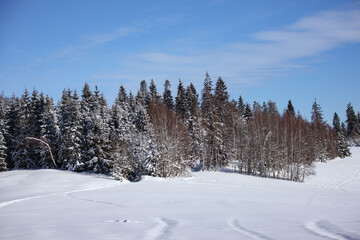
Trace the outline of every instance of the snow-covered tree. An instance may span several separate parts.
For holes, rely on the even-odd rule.
[[[41,94],[40,100],[43,107],[43,111],[42,116],[41,123],[40,139],[48,144],[49,148],[43,144],[40,152],[40,164],[42,168],[54,168],[54,160],[56,164],[58,149],[58,133],[59,129],[57,123],[57,117],[53,99],[48,96],[44,97]]]
[[[84,171],[85,169],[84,163],[82,161],[81,140],[82,138],[81,129],[81,117],[79,99],[77,95],[76,90],[73,95],[71,90],[66,90],[64,89],[60,103],[58,104],[59,132],[59,137],[58,142],[59,144],[58,161],[62,169],[70,170],[75,171]]]
[[[171,92],[171,86],[170,81],[166,79],[164,84],[163,101],[166,106],[171,109],[174,109],[174,103],[173,98]]]
[[[8,148],[6,148],[4,139],[2,131],[0,131],[0,172],[6,171],[7,170],[6,163],[6,149]]]
[[[338,155],[340,158],[344,158],[348,156],[351,156],[351,152],[350,151],[349,146],[345,138],[345,135],[341,128],[340,119],[337,113],[335,111],[333,118],[333,125],[337,138],[337,151]]]
[[[112,168],[112,161],[110,161],[110,141],[109,137],[110,133],[110,128],[109,124],[110,118],[110,110],[107,104],[106,100],[103,95],[99,95],[96,87],[96,89],[93,96],[95,104],[93,110],[89,114],[91,125],[89,126],[88,133],[86,141],[88,145],[87,146],[85,157],[87,157],[84,162],[87,170],[98,173],[110,173]]]
[[[149,104],[149,112],[152,124],[154,128],[154,137],[158,151],[160,155],[156,162],[153,162],[153,175],[161,177],[174,177],[184,175],[187,171],[191,163],[190,152],[190,139],[185,122],[183,120],[180,116],[170,109],[164,104],[158,103],[160,104]]]
[[[32,105],[28,91],[26,88],[20,100],[19,117],[19,134],[16,140],[16,148],[13,153],[12,156],[14,163],[14,168],[26,168],[24,169],[32,168],[36,168],[38,167],[32,141],[28,141],[26,138],[30,136],[31,137],[34,130],[32,123],[33,118],[35,117],[31,115]],[[37,125],[37,122],[34,124]]]
[[[20,102],[19,98],[15,97],[15,95],[13,95],[10,99],[8,109],[6,112],[5,116],[6,126],[6,131],[2,133],[4,133],[5,140],[7,149],[6,152],[6,157],[7,167],[11,169],[12,167],[13,169],[15,164],[12,156],[18,144],[19,134],[20,136],[19,116],[20,106]]]
[[[147,84],[145,80],[142,80],[140,84],[140,89],[137,94],[136,99],[136,101],[142,104],[143,105],[147,106],[149,103],[151,97],[147,87]]]

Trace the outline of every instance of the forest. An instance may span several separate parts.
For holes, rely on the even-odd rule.
[[[337,113],[334,114],[332,127],[324,121],[321,108],[315,99],[312,106],[311,121],[304,119],[294,108],[290,99],[286,110],[280,113],[274,101],[246,103],[240,95],[238,101],[230,100],[226,84],[220,76],[214,84],[207,72],[199,94],[192,83],[185,87],[179,79],[175,99],[172,95],[170,82],[165,80],[163,94],[159,93],[153,79],[148,86],[145,80],[141,81],[140,88],[135,96],[121,85],[115,102],[110,106],[97,87],[92,91],[86,82],[80,94],[70,89],[63,89],[61,100],[56,104],[52,98],[34,89],[30,94],[26,88],[21,97],[0,97],[0,170],[52,168],[81,172],[101,173],[114,176],[118,180],[140,181],[144,175],[168,178],[188,175],[190,171],[229,171],[263,177],[275,178],[302,182],[305,177],[314,173],[313,166],[314,161],[325,161],[339,157],[343,158],[350,155],[349,146],[359,144],[360,130],[360,114],[355,112],[351,104],[347,105],[346,122],[341,122]]]

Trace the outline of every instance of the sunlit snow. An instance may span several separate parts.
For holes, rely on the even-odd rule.
[[[102,175],[89,175],[57,170],[19,170],[0,173],[0,239],[111,239],[143,239],[147,240],[172,239],[327,239],[360,239],[360,148],[352,148],[353,157],[316,164],[316,176],[309,177],[304,183],[262,178],[229,173],[213,172],[198,172],[187,178],[165,179],[146,177],[140,183],[118,182]]]

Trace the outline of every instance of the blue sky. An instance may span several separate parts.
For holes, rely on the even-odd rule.
[[[335,110],[345,120],[346,103],[351,102],[356,111],[360,110],[360,1],[330,0],[304,1],[269,1],[215,0],[149,1],[143,0],[119,1],[21,0],[1,0],[0,5],[0,88],[6,96],[15,95],[20,96],[26,86],[30,91],[34,88],[51,96],[58,102],[63,88],[81,90],[86,81],[94,88],[96,84],[112,105],[121,83],[129,91],[136,93],[141,80],[154,79],[158,89],[162,94],[165,78],[172,82],[172,92],[175,97],[179,77],[186,85],[193,82],[200,93],[205,74],[207,70],[215,82],[220,75],[227,84],[231,98],[238,99],[240,93],[247,102],[272,100],[276,102],[281,113],[285,108],[290,98],[296,110],[309,119],[312,103],[316,97],[323,110],[325,119],[330,123]]]

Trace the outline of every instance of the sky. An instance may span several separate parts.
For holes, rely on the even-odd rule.
[[[230,98],[237,100],[241,94],[245,102],[253,103],[271,100],[276,102],[281,113],[286,108],[289,98],[299,113],[310,121],[311,107],[315,98],[322,108],[325,119],[330,125],[335,111],[344,122],[346,106],[350,101],[356,111],[360,111],[360,1],[342,0],[292,1],[244,0],[134,0],[130,1],[120,0],[83,1],[61,0],[0,0],[0,90],[7,96],[21,96],[25,88],[31,91],[35,89],[53,97],[56,102],[60,100],[63,88],[76,89],[79,93],[87,81],[93,90],[96,85],[112,105],[119,89],[122,84],[127,91],[137,92],[141,80],[146,80],[148,85],[153,78],[159,92],[163,93],[163,84],[166,79],[170,80],[172,93],[175,98],[179,78],[186,85],[193,83],[200,92],[207,71],[215,83],[219,76],[226,82]]]

